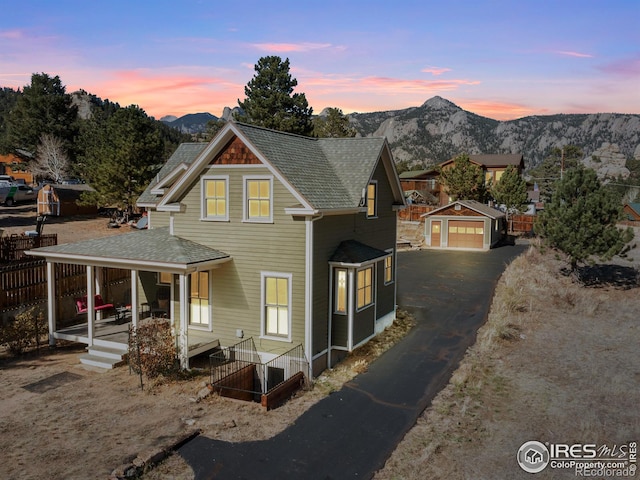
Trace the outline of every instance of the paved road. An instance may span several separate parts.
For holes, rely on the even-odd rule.
[[[367,372],[358,376],[341,389],[313,406],[286,430],[269,440],[234,444],[199,436],[179,449],[179,453],[194,470],[196,480],[213,479],[369,479],[380,468],[421,413],[446,383],[486,318],[495,285],[505,266],[525,248],[518,246],[508,246],[487,252],[419,251],[403,252],[398,254],[398,304],[416,316],[417,325],[405,338],[371,365]]]

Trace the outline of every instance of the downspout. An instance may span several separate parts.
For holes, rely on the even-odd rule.
[[[314,299],[313,278],[314,246],[313,237],[314,233],[313,224],[314,222],[323,218],[323,213],[316,217],[308,216],[306,220],[306,245],[305,260],[306,266],[305,270],[306,274],[305,283],[306,287],[305,298],[306,296],[305,307],[305,349],[308,359],[308,378],[313,379],[313,337],[312,333],[313,323],[313,297]]]

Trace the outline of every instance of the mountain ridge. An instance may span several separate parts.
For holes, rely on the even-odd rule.
[[[347,114],[349,120],[360,136],[383,136],[387,138],[396,161],[410,167],[434,165],[463,153],[472,154],[523,153],[528,169],[537,165],[554,149],[574,144],[581,148],[585,156],[589,157],[607,144],[615,145],[623,157],[640,159],[640,114],[605,113],[536,115],[501,121],[482,116],[465,110],[445,98],[434,96],[419,106],[396,110]],[[186,115],[167,124],[181,129],[185,132],[198,133],[201,123],[189,123]],[[230,119],[230,108],[226,107],[222,119]]]

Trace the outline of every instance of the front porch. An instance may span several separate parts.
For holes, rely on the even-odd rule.
[[[90,330],[88,322],[80,323],[56,330],[53,334],[53,339],[70,341],[87,345],[87,354],[80,357],[80,362],[86,365],[109,369],[113,368],[125,362],[129,346],[129,334],[132,323],[130,319],[123,323],[118,314],[94,323],[92,341],[90,341]],[[191,331],[187,336],[187,356],[189,360],[199,355],[210,352],[220,347],[220,340]],[[178,348],[178,336],[174,325],[173,331],[176,342]],[[150,317],[139,321],[141,323],[156,318]],[[162,320],[171,322],[170,319],[162,318]]]
[[[47,288],[48,304],[47,313],[50,336],[50,345],[54,346],[58,338],[88,344],[89,356],[108,356],[116,363],[121,362],[128,349],[128,335],[129,325],[137,326],[149,314],[167,318],[171,323],[181,367],[188,369],[190,359],[219,345],[210,331],[191,330],[190,325],[194,320],[203,325],[210,321],[210,274],[222,264],[231,260],[230,255],[173,235],[168,228],[159,228],[116,236],[31,250],[28,254],[45,258],[47,262]],[[86,268],[86,289],[82,311],[87,320],[58,328],[58,296],[54,267],[56,263],[83,264]],[[116,312],[123,322],[116,322],[116,315],[107,317],[100,304],[102,279],[105,270],[112,267],[131,271],[130,290],[124,302],[128,309],[126,317],[122,316],[123,308],[108,298],[116,307]],[[202,279],[204,285],[198,287]]]

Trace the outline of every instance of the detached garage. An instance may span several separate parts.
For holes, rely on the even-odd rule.
[[[493,247],[502,239],[504,228],[505,214],[501,211],[473,200],[458,200],[448,205],[424,214],[425,222],[425,246],[432,248],[446,248],[472,250],[487,250]]]

